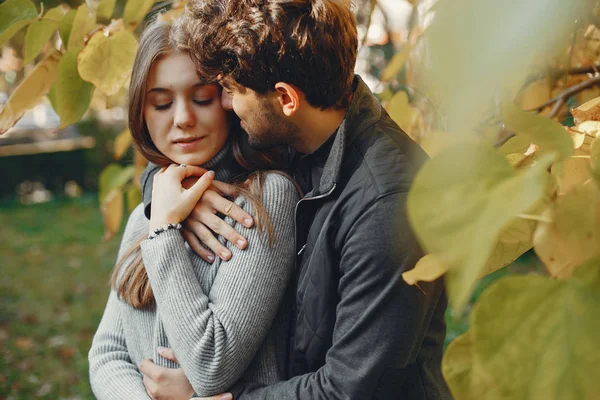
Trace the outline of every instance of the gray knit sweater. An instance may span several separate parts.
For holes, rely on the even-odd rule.
[[[211,266],[194,253],[184,241],[179,231],[171,230],[162,233],[153,239],[142,242],[142,256],[156,300],[156,307],[143,310],[134,309],[119,299],[115,291],[111,291],[105,311],[93,341],[89,355],[91,387],[99,400],[148,399],[138,367],[142,359],[151,358],[159,365],[174,368],[179,366],[159,356],[157,346],[171,347],[197,395],[206,396],[227,391],[239,378],[269,384],[283,379],[287,349],[288,309],[280,306],[294,265],[294,211],[298,195],[292,182],[279,174],[269,174],[265,181],[262,202],[269,215],[273,230],[274,245],[269,245],[267,233],[256,228],[247,229],[226,217],[227,222],[248,239],[248,248],[242,251],[220,239],[234,255],[228,263],[218,258]],[[137,240],[148,233],[148,222],[143,212],[143,206],[139,205],[130,216],[123,236],[119,257]],[[248,212],[253,213],[251,203],[241,196],[234,201]],[[217,178],[226,179],[222,171],[216,168]]]

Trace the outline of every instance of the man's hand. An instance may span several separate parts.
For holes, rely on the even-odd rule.
[[[224,260],[230,260],[231,252],[216,239],[215,234],[220,235],[239,248],[244,250],[247,246],[247,240],[217,215],[219,213],[230,217],[244,226],[251,228],[254,222],[252,217],[238,206],[223,196],[235,196],[235,191],[232,186],[215,180],[211,189],[206,190],[201,198],[183,224],[184,228],[182,234],[192,249],[202,258],[210,263],[214,262],[215,256],[201,244],[203,244]]]
[[[194,395],[194,391],[186,376],[181,368],[176,369],[172,369],[158,366],[148,359],[146,359],[139,365],[139,369],[143,376],[143,382],[146,388],[148,395],[154,400],[188,400]],[[160,349],[159,352],[162,356],[175,362],[177,361],[171,349]]]

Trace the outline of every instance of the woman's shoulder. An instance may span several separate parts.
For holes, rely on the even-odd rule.
[[[288,195],[292,197],[299,197],[299,191],[298,187],[292,179],[291,177],[286,174],[275,172],[269,172],[265,174],[263,190],[264,193],[282,193]]]

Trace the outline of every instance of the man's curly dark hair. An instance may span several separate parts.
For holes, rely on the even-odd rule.
[[[199,77],[206,82],[227,80],[262,94],[274,89],[276,82],[283,82],[293,85],[302,91],[311,105],[323,109],[347,107],[351,92],[358,45],[356,22],[348,0],[192,0],[186,7],[184,14],[176,23],[172,31],[171,40],[177,49],[188,52],[196,64]]]

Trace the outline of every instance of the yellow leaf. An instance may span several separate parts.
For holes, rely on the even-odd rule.
[[[86,37],[93,32],[96,27],[96,17],[93,11],[88,8],[84,3],[77,9],[69,35],[67,49],[70,50],[78,50],[84,47]]]
[[[93,83],[101,92],[108,96],[114,95],[123,86],[130,76],[137,48],[137,42],[134,36],[130,32],[126,31],[117,32],[110,37],[106,37],[104,33],[99,31],[92,36],[85,47],[79,54],[77,58],[79,73],[83,80]]]
[[[402,276],[406,283],[413,285],[420,281],[424,281],[431,282],[442,276],[447,270],[435,256],[431,254],[427,254],[418,261],[414,268],[403,273]]]
[[[403,47],[401,51],[395,54],[389,62],[385,69],[383,71],[381,75],[381,80],[384,82],[391,81],[399,74],[407,60],[411,50],[410,44],[406,43]]]
[[[436,256],[448,269],[446,276],[449,298],[455,310],[460,310],[469,297],[477,278],[482,274],[501,234],[518,214],[528,211],[544,198],[549,180],[546,170],[552,159],[548,156],[543,157],[529,169],[519,171],[510,166],[505,157],[487,146],[475,142],[461,141],[445,148],[423,166],[416,178],[409,194],[407,207],[410,222],[426,251]]]
[[[580,132],[582,132],[585,134],[595,137],[599,137],[600,135],[600,121],[593,121],[589,120],[591,121],[585,121],[579,124],[575,129]]]
[[[596,138],[591,144],[590,149],[590,156],[591,168],[592,174],[595,179],[598,186],[600,189],[600,139]]]
[[[559,124],[545,117],[538,114],[526,112],[519,109],[511,103],[507,102],[503,104],[503,119],[507,128],[526,138],[540,147],[540,149],[557,153],[559,159],[565,159],[569,157],[573,154],[574,148],[573,141],[565,129]]]
[[[96,10],[97,16],[100,19],[106,20],[110,20],[113,14],[116,2],[116,0],[101,0]]]
[[[551,83],[548,78],[542,80],[538,80],[531,83],[522,90],[517,99],[517,103],[521,109],[529,110],[530,109],[534,109],[547,102],[551,97]]]
[[[112,190],[101,204],[101,208],[105,229],[104,240],[110,240],[119,230],[123,217],[124,202],[122,189],[118,188]]]
[[[571,110],[571,114],[573,115],[576,124],[589,120],[600,121],[600,97],[591,100],[574,109]]]
[[[58,65],[61,55],[58,51],[54,51],[42,60],[26,78],[21,83],[15,90],[4,107],[0,112],[0,135],[9,129],[22,117],[24,113],[35,105],[48,93],[56,78]]]
[[[569,278],[576,267],[591,259],[600,255],[600,194],[595,185],[589,184],[575,187],[568,193],[563,196],[559,196],[556,201],[544,214],[548,222],[540,221],[533,237],[534,249],[539,258],[543,261],[550,273],[555,277],[563,279]]]
[[[409,99],[407,93],[404,91],[398,91],[393,97],[387,106],[387,110],[393,120],[414,140],[418,143],[420,142],[417,132],[420,123],[421,117],[419,112],[409,104]]]
[[[181,7],[177,8],[173,8],[165,13],[159,14],[157,17],[158,20],[168,23],[172,23],[184,13],[185,7]]]
[[[123,16],[124,21],[127,26],[133,29],[143,21],[146,15],[150,10],[154,4],[156,0],[127,0],[124,11]]]
[[[60,129],[77,122],[83,117],[89,106],[93,89],[93,85],[82,80],[77,70],[77,50],[69,50],[62,58],[58,67],[58,77],[53,89],[55,91],[52,103],[55,110],[60,117]]]
[[[497,240],[494,248],[479,278],[492,273],[510,264],[527,251],[532,248],[532,237],[536,226],[536,222],[531,220],[520,218],[515,218],[500,234]]]
[[[27,64],[33,60],[42,50],[57,29],[64,14],[62,7],[55,7],[57,8],[50,9],[42,19],[31,23],[28,27],[25,42],[25,52],[24,63]]]
[[[585,135],[583,143],[575,152],[573,156],[567,159],[552,165],[551,170],[552,174],[556,179],[560,193],[565,193],[569,191],[573,188],[581,185],[591,178],[590,159],[590,145],[593,139]]]
[[[115,141],[114,148],[114,158],[118,160],[122,158],[125,154],[132,144],[132,137],[128,128],[118,135]]]
[[[21,29],[26,26],[37,17],[37,11],[35,5],[29,0],[7,0],[0,4],[0,48]]]

